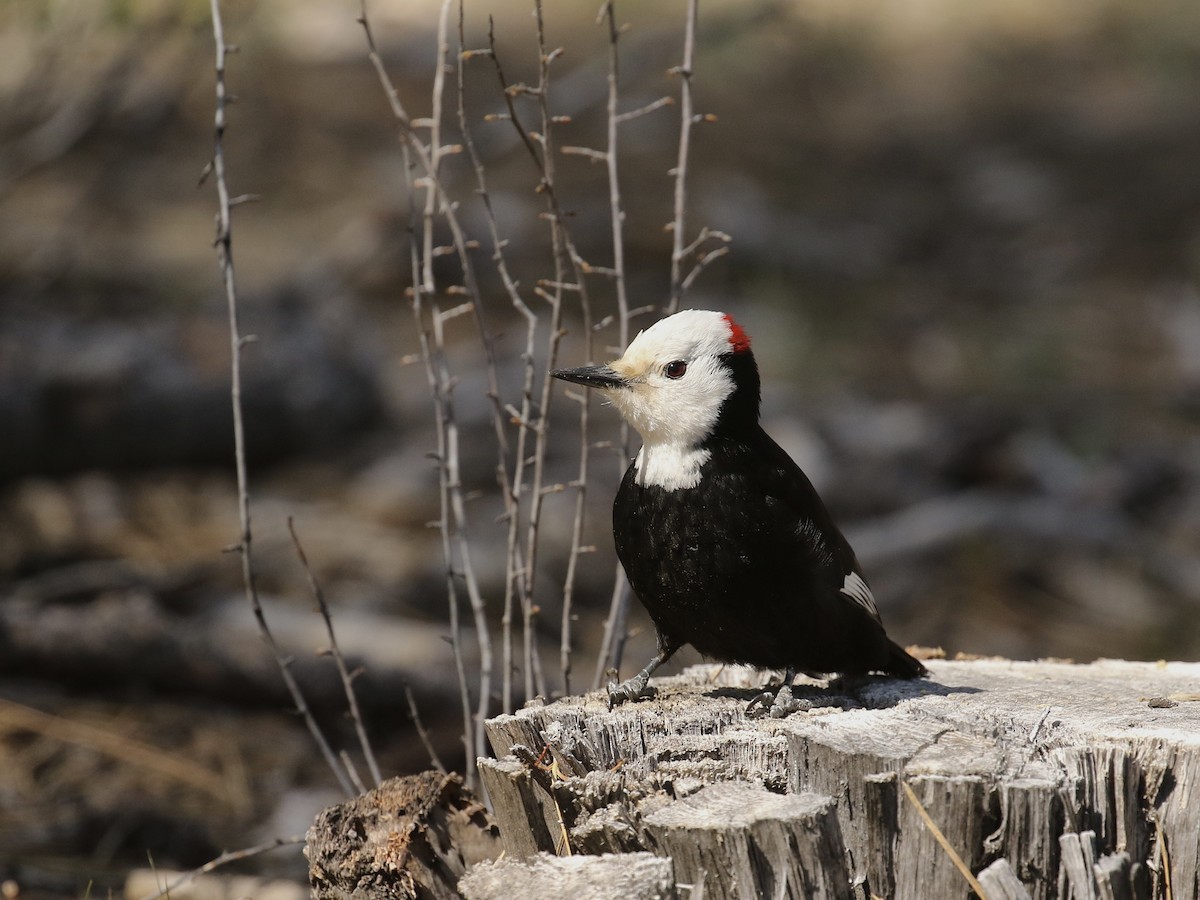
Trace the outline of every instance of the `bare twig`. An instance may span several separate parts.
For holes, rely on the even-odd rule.
[[[698,0],[688,0],[685,29],[684,57],[682,65],[674,70],[681,78],[680,94],[681,124],[677,163],[675,168],[674,215],[672,226],[673,248],[671,262],[671,290],[667,313],[677,312],[685,289],[683,271],[684,252],[687,174],[691,131],[694,120],[691,90],[691,80],[693,72],[696,23],[698,11]]]
[[[492,649],[485,605],[471,561],[465,504],[458,468],[458,431],[451,398],[456,381],[449,371],[442,325],[460,309],[470,309],[474,314],[485,359],[492,419],[503,465],[506,443],[503,406],[500,398],[493,343],[483,322],[481,296],[467,239],[456,208],[440,178],[437,162],[440,155],[431,151],[416,132],[416,123],[408,116],[378,52],[368,16],[366,0],[361,0],[361,19],[368,45],[368,54],[400,129],[402,150],[408,167],[415,158],[420,173],[419,184],[438,199],[436,209],[451,231],[453,250],[462,271],[464,284],[461,290],[469,299],[469,306],[441,312],[432,293],[432,276],[424,278],[433,246],[423,241],[427,251],[423,260],[414,240],[412,257],[414,279],[412,301],[437,419],[439,478],[442,494],[442,528],[452,632],[463,703],[468,786],[476,786],[475,758],[486,752],[482,723],[487,716],[491,703]],[[475,710],[471,714],[461,650],[461,637],[457,614],[456,577],[463,577],[473,615],[480,654],[479,688]],[[446,37],[450,0],[444,0],[440,19],[438,61],[439,73],[445,69]],[[437,76],[434,106],[440,120],[443,79]],[[424,323],[426,297],[433,301],[430,313],[432,328],[428,332]]]
[[[349,711],[363,755],[368,765],[374,786],[378,787],[383,779],[369,739],[366,733],[365,725],[358,703],[353,681],[358,673],[349,671],[344,657],[337,642],[331,614],[323,592],[313,573],[295,528],[293,519],[289,515],[287,524],[298,557],[304,570],[312,596],[317,603],[325,624],[330,646],[330,654],[334,660],[341,680]]]
[[[434,352],[431,364],[437,380],[436,390],[441,400],[436,406],[439,413],[439,467],[441,491],[441,528],[454,653],[463,688],[462,695],[464,722],[464,749],[467,759],[468,786],[476,787],[475,757],[482,755],[483,726],[488,698],[486,694],[480,697],[478,711],[472,715],[461,644],[461,626],[459,621],[456,579],[461,574],[464,578],[472,607],[479,610],[482,619],[482,602],[471,562],[470,547],[464,532],[465,513],[459,464],[459,433],[453,403],[454,380],[449,371],[445,349],[444,320],[435,306],[431,317]],[[455,569],[455,548],[461,571]],[[490,667],[480,669],[490,673]]]
[[[619,60],[618,45],[620,33],[613,0],[607,0],[601,12],[609,30],[609,87],[607,109],[607,163],[615,290],[617,305],[618,343],[622,349],[629,343],[630,322],[623,240],[624,213],[620,197],[618,162],[618,125],[625,120],[618,112],[619,86]],[[607,669],[619,667],[623,640],[617,640],[617,634],[623,634],[629,599],[629,589],[623,568],[618,561],[615,567],[613,586],[608,613],[591,685],[592,689],[599,689]],[[621,420],[617,459],[619,477],[628,463],[630,452],[630,437],[628,424]]]
[[[241,397],[241,353],[248,339],[240,334],[237,297],[232,249],[231,204],[226,177],[223,149],[226,107],[229,101],[226,89],[225,60],[228,49],[224,39],[219,0],[210,0],[216,59],[216,106],[214,120],[214,147],[212,170],[217,189],[219,205],[215,245],[228,307],[231,354],[231,390],[240,527],[240,541],[233,547],[241,556],[244,589],[263,637],[277,662],[283,679],[297,709],[346,795],[354,797],[354,792],[327,740],[316,722],[290,669],[291,660],[282,653],[269,627],[257,592],[255,567],[253,562],[251,517],[248,485],[243,412]]]
[[[509,566],[514,578],[512,582],[522,612],[523,638],[522,668],[525,698],[534,696],[533,659],[536,649],[532,641],[533,602],[532,594],[536,557],[536,540],[540,507],[542,474],[548,418],[549,388],[548,378],[543,375],[542,387],[537,404],[538,412],[534,451],[530,460],[533,464],[532,482],[526,491],[531,500],[527,514],[525,554],[521,565]],[[538,190],[546,193],[548,198],[553,197],[553,185],[547,186],[542,158],[534,139],[523,125],[514,104],[514,97],[523,91],[508,83],[495,43],[494,21],[489,18],[489,52],[508,110],[508,120],[513,126],[541,175]],[[535,293],[550,301],[552,310],[549,344],[549,360],[556,356],[558,335],[561,329],[561,304],[555,304],[554,295],[547,295],[543,290],[535,289]],[[515,639],[509,610],[506,606],[504,626],[506,653],[512,647]],[[526,466],[527,453],[520,453],[516,466]],[[522,484],[514,477],[515,492],[519,500]],[[506,693],[505,706],[512,700]],[[551,368],[553,363],[547,360],[546,367]],[[555,282],[561,285],[561,279],[556,277]],[[510,562],[514,560],[510,551]]]
[[[423,724],[410,686],[405,684],[405,694],[410,717],[421,741],[430,759],[431,764],[440,772],[444,773],[447,771],[431,741],[428,733]]]
[[[413,277],[411,306],[434,411],[440,511],[437,524],[442,544],[450,635],[463,719],[463,740],[466,753],[468,784],[472,781],[471,749],[474,744],[475,721],[473,717],[466,671],[463,657],[458,595],[455,575],[450,525],[449,476],[445,462],[448,446],[446,397],[431,347],[431,340],[424,322],[423,304],[424,292],[417,274],[421,269],[415,234],[410,243],[411,265]],[[407,145],[401,145],[407,171],[411,163]],[[410,203],[410,217],[415,226],[417,216],[415,203]]]
[[[233,851],[227,851],[199,867],[181,876],[163,887],[158,893],[142,898],[142,900],[159,900],[159,898],[167,897],[174,891],[200,877],[228,864],[248,859],[279,848],[302,844],[306,841],[302,834],[285,838],[279,838],[251,847]]]
[[[673,105],[675,102],[674,98],[668,96],[664,96],[638,109],[619,114],[615,118],[616,123],[621,124],[641,117],[656,111],[667,106]]]
[[[683,281],[681,288],[683,292],[689,290],[692,284],[708,265],[717,259],[726,255],[729,251],[729,247],[718,247],[699,256],[695,264]]]
[[[429,155],[429,170],[427,174],[430,179],[438,178],[444,148],[442,142],[442,110],[445,76],[445,60],[448,49],[447,38],[448,17],[451,0],[443,0],[438,19],[437,40],[430,114],[428,121],[429,133],[428,151]],[[431,188],[426,190],[422,236],[424,250],[423,254],[422,287],[427,295],[432,295],[436,292],[433,273],[434,249],[434,219],[438,205],[438,191]]]
[[[543,185],[547,198],[547,215],[551,222],[552,247],[555,267],[555,307],[557,315],[552,317],[548,369],[554,365],[561,336],[562,296],[564,291],[576,292],[580,306],[585,358],[591,361],[593,352],[593,333],[589,291],[584,277],[588,268],[581,259],[567,225],[567,218],[558,198],[552,126],[559,121],[550,111],[550,69],[553,62],[561,53],[561,49],[549,50],[546,45],[543,1],[535,0],[538,46],[541,63],[539,70],[539,89],[536,96],[542,123],[543,163]],[[579,557],[583,550],[583,530],[590,457],[589,423],[591,398],[590,392],[585,392],[579,403],[579,459],[576,479],[572,485],[575,489],[575,504],[567,569],[563,582],[561,620],[561,660],[564,691],[569,692],[571,657],[571,612]],[[548,410],[552,379],[547,372],[544,378],[543,412]],[[537,670],[540,693],[545,693],[544,681]],[[536,549],[537,535],[531,534],[530,545]],[[563,284],[568,268],[573,281]],[[533,507],[540,510],[540,500],[536,494]],[[531,567],[536,554],[528,554]],[[536,653],[533,657],[534,666],[539,665]],[[536,520],[531,515],[531,527]]]
[[[545,217],[550,223],[555,273],[553,279],[541,282],[536,292],[548,302],[550,309],[545,368],[553,369],[564,332],[562,324],[564,290],[572,290],[578,294],[585,323],[586,355],[591,356],[590,308],[581,259],[571,239],[556,189],[552,129],[554,120],[550,113],[548,100],[551,66],[561,51],[547,49],[542,4],[535,2],[539,58],[539,81],[535,88],[508,83],[496,48],[494,31],[489,33],[490,53],[509,113],[508,117],[530,155],[540,176],[538,191],[544,196],[547,207]],[[526,528],[526,544],[522,575],[518,583],[523,616],[524,675],[526,696],[546,692],[534,631],[534,621],[538,610],[532,599],[543,507],[545,466],[552,381],[547,371],[542,378],[533,455],[533,472],[528,492],[530,498]],[[521,121],[513,99],[518,96],[531,96],[538,104],[541,132],[530,132]],[[586,438],[588,404],[580,407],[581,449],[579,485],[585,485],[589,443]],[[578,529],[573,531],[572,555],[576,555],[581,542]],[[569,268],[575,279],[568,283],[564,277]]]
[[[367,788],[362,779],[349,753],[344,749],[339,751],[339,757],[348,776],[351,782],[360,796],[367,793]]]
[[[591,688],[595,690],[601,687],[610,671],[619,671],[627,638],[626,627],[631,592],[623,567],[618,560],[615,567],[614,580],[600,648],[598,654]]]
[[[607,113],[607,147],[599,157],[605,161],[608,181],[613,260],[613,267],[603,273],[613,278],[617,302],[619,326],[623,340],[628,334],[628,318],[623,233],[624,214],[621,203],[618,172],[619,30],[616,22],[614,0],[606,0],[599,19],[607,23],[609,36],[609,61]],[[570,552],[563,590],[560,631],[560,664],[564,693],[571,694],[573,603],[579,557],[583,552],[583,536],[587,483],[589,472],[589,414],[590,392],[585,392],[580,404],[580,456]],[[584,271],[595,273],[598,267],[581,265],[572,247],[576,281],[580,284],[586,359],[592,360],[594,330],[587,293],[584,289]],[[628,441],[627,426],[622,424],[622,444]],[[562,224],[566,242],[570,238]],[[545,116],[545,100],[543,96],[543,112]]]
[[[514,671],[513,652],[513,615],[518,596],[525,597],[523,587],[525,575],[520,539],[522,494],[525,485],[528,430],[542,426],[532,423],[533,389],[535,374],[535,343],[537,336],[538,318],[521,296],[516,280],[511,275],[504,252],[506,242],[502,240],[487,185],[485,170],[477,152],[465,110],[465,61],[482,53],[490,55],[492,51],[466,51],[465,46],[464,5],[459,3],[459,38],[457,107],[460,130],[476,178],[477,192],[483,203],[492,246],[491,257],[512,305],[526,322],[520,410],[506,405],[506,409],[519,425],[511,480],[504,461],[498,476],[504,500],[507,524],[505,593],[501,626],[502,679],[501,708],[505,713],[513,710],[512,676]]]

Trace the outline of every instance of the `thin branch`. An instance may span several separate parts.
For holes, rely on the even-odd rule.
[[[672,229],[673,246],[671,264],[671,287],[669,303],[666,312],[670,315],[678,310],[685,288],[683,281],[687,172],[690,147],[691,129],[694,121],[691,88],[694,58],[696,22],[698,11],[698,0],[688,0],[685,27],[684,56],[682,65],[674,70],[681,78],[680,99],[681,127],[677,161],[675,169],[674,214]]]
[[[350,780],[355,787],[359,796],[366,794],[368,789],[362,780],[360,775],[351,757],[347,751],[343,749],[339,753],[339,757]]]
[[[550,303],[545,370],[553,369],[564,332],[562,324],[564,290],[571,289],[579,295],[586,343],[585,355],[590,359],[592,353],[590,299],[583,277],[585,268],[566,225],[566,216],[556,191],[553,134],[552,128],[558,119],[550,114],[548,102],[551,66],[561,53],[561,49],[548,50],[546,43],[543,5],[537,0],[535,7],[539,61],[539,79],[536,87],[510,84],[506,79],[495,45],[494,31],[489,33],[489,49],[508,110],[508,117],[530,155],[540,176],[538,191],[545,197],[546,211],[543,215],[550,223],[555,274],[553,280],[544,283],[551,290],[534,290]],[[532,626],[537,610],[532,599],[541,524],[545,460],[549,430],[547,426],[553,382],[547,371],[543,378],[539,401],[539,427],[535,431],[535,443],[523,572],[521,580],[526,694],[546,692]],[[537,101],[541,131],[531,132],[523,125],[515,107],[514,97],[527,95]],[[587,439],[589,402],[580,407],[580,432],[581,438],[579,492],[586,490],[589,443]],[[571,557],[576,557],[581,543],[581,527],[574,527],[572,537]],[[574,577],[574,567],[569,564],[570,576],[563,592],[569,591]],[[574,279],[568,286],[564,277],[569,268]],[[577,497],[577,509],[582,509],[584,498]]]
[[[513,471],[510,480],[504,458],[497,474],[504,500],[507,521],[505,593],[501,626],[502,680],[501,707],[505,713],[513,710],[512,676],[514,671],[513,654],[513,615],[518,593],[524,596],[522,588],[525,568],[519,539],[521,524],[520,506],[525,480],[528,429],[542,427],[532,422],[533,390],[535,375],[535,343],[537,335],[538,317],[525,302],[508,267],[504,247],[488,188],[484,167],[478,154],[467,118],[465,106],[465,62],[475,56],[492,54],[492,50],[466,51],[463,2],[459,1],[459,49],[457,71],[457,108],[460,130],[476,178],[477,192],[483,203],[492,245],[491,257],[512,305],[525,321],[525,344],[522,356],[523,367],[520,410],[506,404],[505,409],[521,426],[518,431]],[[489,20],[489,36],[493,24]]]
[[[616,124],[622,124],[626,122],[634,120],[668,106],[674,105],[675,101],[673,97],[668,96],[664,96],[638,109],[619,114],[615,118]]]
[[[437,52],[435,62],[431,104],[432,110],[429,118],[421,123],[430,129],[429,152],[429,178],[436,178],[439,172],[443,151],[441,135],[442,123],[442,109],[445,75],[445,59],[447,51],[447,31],[450,0],[443,0],[438,20],[436,43]],[[434,248],[434,219],[438,203],[438,192],[430,187],[426,192],[422,233],[424,250],[423,257],[422,286],[425,293],[431,295],[435,293],[433,272]]]
[[[381,773],[365,728],[353,683],[355,674],[349,671],[344,657],[337,642],[331,614],[323,592],[313,573],[295,528],[293,519],[289,515],[287,524],[296,552],[304,570],[312,596],[317,604],[324,620],[330,647],[330,653],[334,660],[341,680],[349,711],[363,755],[368,765],[374,786],[378,787],[382,781]]]
[[[491,702],[492,648],[485,606],[471,562],[462,486],[458,473],[458,434],[451,396],[455,382],[449,371],[442,328],[444,319],[434,306],[432,347],[423,322],[424,279],[416,274],[425,270],[414,244],[413,251],[413,304],[437,416],[439,473],[442,495],[442,528],[452,632],[464,708],[464,733],[468,786],[476,786],[475,758],[484,754],[485,742],[482,725]],[[464,281],[462,292],[470,298],[485,359],[491,416],[502,461],[506,452],[505,418],[499,392],[494,346],[482,318],[482,298],[464,229],[438,172],[437,159],[414,132],[415,122],[409,118],[378,52],[368,16],[366,0],[361,0],[360,22],[367,37],[368,54],[400,129],[406,166],[417,160],[425,189],[438,197],[437,211],[449,227]],[[478,708],[470,715],[458,624],[455,558],[463,576],[475,622],[480,658]],[[451,0],[443,0],[438,52],[439,71],[444,71],[448,47],[445,37]],[[433,102],[440,118],[441,96]],[[444,80],[434,79],[439,93]]]
[[[605,162],[608,185],[613,262],[611,269],[603,272],[613,279],[617,302],[620,339],[625,342],[628,336],[628,304],[623,232],[625,217],[621,202],[618,158],[619,90],[619,43],[620,29],[617,25],[614,0],[608,0],[602,8],[600,19],[607,24],[609,41],[608,93],[606,109],[606,149],[597,156]],[[588,451],[588,418],[590,393],[586,392],[581,402],[580,423],[581,452],[572,533],[572,541],[563,593],[560,634],[560,661],[564,693],[571,694],[572,649],[571,642],[572,609],[579,557],[585,551],[582,545],[589,458]],[[589,311],[584,307],[585,355],[590,361],[593,352],[592,337],[594,330]],[[628,445],[628,427],[622,422],[621,431],[622,446]],[[597,268],[588,266],[586,271],[597,272]],[[623,580],[623,573],[619,571],[617,577]]]
[[[142,900],[159,900],[198,878],[228,864],[248,859],[279,848],[304,844],[305,838],[302,834],[285,838],[277,838],[252,847],[226,852],[195,869],[182,875],[162,888],[158,893],[142,898]]]
[[[608,158],[604,151],[598,151],[593,149],[580,146],[563,146],[560,152],[566,155],[576,155],[585,157],[594,162],[604,161]]]
[[[706,226],[701,228],[700,232],[694,241],[682,251],[684,258],[697,252],[702,245],[710,241],[718,241],[728,245],[732,240],[731,236],[724,232],[709,228]]]
[[[411,306],[430,394],[434,408],[434,416],[440,511],[437,523],[442,545],[451,644],[463,718],[463,741],[467,764],[467,782],[471,785],[474,772],[471,750],[474,744],[475,722],[471,710],[470,696],[462,648],[461,626],[459,620],[459,601],[455,577],[450,527],[449,475],[446,463],[448,443],[447,429],[450,412],[446,409],[447,390],[441,378],[424,320],[424,293],[419,276],[420,262],[417,239],[417,207],[410,191],[409,197],[410,227],[414,230],[409,243],[411,271],[413,275],[411,290]],[[411,171],[411,157],[408,143],[402,143],[402,154],[406,171]]]
[[[430,759],[431,764],[441,773],[446,773],[447,771],[430,739],[429,735],[423,724],[410,686],[405,684],[405,694],[410,717],[421,741]]]
[[[467,763],[470,784],[474,788],[475,759],[483,755],[485,737],[483,725],[490,703],[490,683],[492,666],[490,637],[484,603],[473,565],[466,530],[467,525],[460,466],[459,430],[452,403],[453,383],[448,370],[445,337],[442,327],[443,319],[435,315],[433,319],[434,327],[435,358],[442,396],[442,408],[445,414],[444,429],[445,439],[442,470],[444,474],[445,501],[453,518],[453,524],[444,530],[448,538],[452,536],[461,572],[448,568],[447,578],[461,577],[466,587],[469,603],[474,614],[481,655],[480,670],[480,695],[466,743]],[[453,557],[447,556],[448,565]]]
[[[618,44],[621,29],[617,26],[614,1],[610,0],[603,6],[602,15],[607,22],[609,31],[609,89],[607,111],[608,127],[607,131],[608,145],[607,155],[610,210],[617,309],[618,343],[622,350],[629,344],[631,313],[628,300],[624,252],[623,228],[625,217],[620,198],[617,145],[619,124],[675,101],[665,98],[630,114],[618,114],[619,57]],[[615,566],[609,608],[591,685],[593,690],[600,688],[608,669],[619,668],[624,645],[624,633],[630,595],[624,570],[618,560]],[[630,462],[630,433],[628,425],[622,419],[616,457],[619,477]]]
[[[420,271],[416,237],[414,233],[410,246],[413,280],[411,306],[426,372],[427,382],[434,409],[440,512],[437,523],[442,545],[451,644],[460,696],[460,706],[463,717],[463,740],[467,763],[467,782],[473,784],[474,769],[471,751],[474,745],[475,721],[473,717],[462,646],[462,640],[450,520],[450,475],[446,461],[450,444],[448,433],[451,411],[447,409],[448,389],[442,379],[424,322],[423,309],[423,291],[416,273]],[[416,220],[416,203],[410,205],[411,217]],[[406,166],[409,159],[408,149],[403,147]]]
[[[629,344],[631,317],[627,292],[623,230],[625,217],[621,202],[618,166],[618,125],[630,117],[619,115],[619,43],[620,29],[617,24],[614,1],[609,0],[601,10],[609,31],[609,87],[607,109],[607,162],[614,277],[617,305],[618,343],[622,349]],[[591,684],[593,690],[598,689],[604,681],[606,672],[611,668],[619,668],[624,644],[623,638],[630,596],[624,569],[618,561],[615,566],[608,612]],[[628,424],[621,421],[617,457],[618,477],[622,474],[630,456],[630,434]],[[659,103],[643,108],[639,115],[665,104]]]
[[[689,289],[699,275],[713,262],[717,259],[728,254],[730,248],[726,247],[718,247],[699,256],[695,264],[683,281],[681,289],[685,292]]]
[[[555,275],[552,281],[540,283],[534,292],[549,302],[551,309],[545,367],[553,369],[562,335],[563,247],[562,211],[558,204],[554,186],[549,117],[545,100],[548,89],[549,69],[552,58],[546,53],[541,4],[536,5],[539,58],[539,83],[536,89],[508,83],[495,43],[494,22],[489,31],[489,47],[493,64],[509,113],[508,118],[530,155],[540,178],[537,191],[545,197],[547,208],[546,218],[550,221]],[[517,577],[515,584],[522,615],[522,635],[524,690],[526,699],[544,691],[544,684],[538,676],[540,665],[533,627],[536,613],[533,597],[543,493],[544,465],[547,443],[551,384],[549,374],[543,374],[537,406],[539,412],[532,459],[532,479],[526,492],[529,496],[523,565],[513,570]],[[539,101],[543,130],[536,134],[527,130],[521,121],[514,103],[514,97],[528,94]],[[542,284],[549,284],[553,289],[547,292]]]
[[[610,671],[615,675],[619,672],[628,635],[626,626],[631,596],[631,592],[623,566],[618,559],[615,565],[613,588],[609,604],[609,611],[606,617],[602,639],[591,686],[593,690],[599,689],[605,682]]]
[[[212,170],[217,187],[219,206],[215,244],[228,307],[231,355],[231,390],[240,528],[240,541],[235,547],[241,557],[244,588],[262,636],[275,658],[286,686],[300,714],[347,797],[356,795],[327,740],[316,722],[290,669],[291,660],[282,653],[269,627],[258,595],[252,549],[252,533],[247,471],[243,409],[241,398],[241,354],[246,342],[240,334],[232,245],[230,196],[227,183],[223,151],[226,106],[229,101],[226,89],[225,60],[228,48],[224,39],[219,0],[210,0],[216,56],[216,108],[214,118],[214,147]]]
[[[536,0],[537,39],[540,59],[538,101],[545,152],[543,158],[543,184],[547,198],[547,211],[552,223],[552,243],[555,267],[555,301],[551,324],[551,346],[547,368],[553,367],[562,333],[562,290],[574,290],[579,298],[584,338],[584,356],[592,359],[593,334],[589,295],[584,277],[585,269],[566,224],[566,218],[557,196],[552,126],[557,120],[549,110],[550,66],[562,51],[558,49],[548,51],[545,41],[543,0]],[[564,691],[569,693],[571,610],[582,540],[590,455],[589,424],[591,393],[584,396],[579,409],[579,430],[580,448],[571,541],[562,594],[560,653]],[[553,379],[546,373],[542,404],[543,414],[548,410]],[[541,495],[538,491],[532,499],[531,529],[540,518]],[[528,556],[531,578],[536,557],[537,535],[531,532]],[[532,662],[537,670],[540,693],[546,693],[534,644]],[[572,285],[562,285],[568,267],[574,279]],[[541,476],[537,473],[534,484],[541,485]],[[535,462],[535,469],[542,467],[540,460]]]

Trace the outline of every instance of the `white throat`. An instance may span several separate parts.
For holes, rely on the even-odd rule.
[[[697,487],[701,479],[701,468],[711,455],[706,449],[673,443],[645,443],[634,460],[635,482],[642,486],[656,486],[668,491]]]

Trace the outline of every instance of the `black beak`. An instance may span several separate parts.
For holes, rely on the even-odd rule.
[[[623,388],[629,386],[628,382],[618,373],[608,365],[588,366],[572,369],[559,369],[552,372],[553,377],[589,387],[600,388]]]

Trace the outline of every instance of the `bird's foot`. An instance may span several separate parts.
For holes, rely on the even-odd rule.
[[[654,692],[648,685],[649,674],[644,670],[631,678],[619,684],[614,680],[609,682],[607,686],[608,706],[610,710],[616,706],[629,701],[634,701],[652,696]]]
[[[793,713],[812,709],[812,703],[806,699],[798,699],[793,696],[791,685],[784,683],[774,694],[769,691],[765,691],[752,699],[746,709],[745,714],[747,718],[759,718],[765,716],[775,719],[784,718]]]

